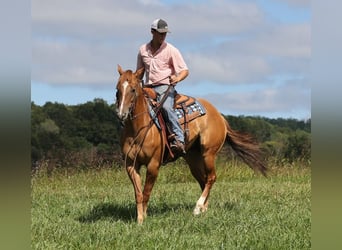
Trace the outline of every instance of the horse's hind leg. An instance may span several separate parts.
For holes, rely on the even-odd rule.
[[[203,156],[199,151],[190,151],[185,158],[190,167],[191,173],[196,179],[200,185],[202,193],[196,204],[194,211],[193,210],[194,216],[206,211],[208,207],[208,200],[210,193],[210,191],[216,179],[215,164],[215,154],[208,154],[207,156]]]
[[[202,156],[201,155],[198,151],[192,150],[190,151],[188,151],[185,157],[184,157],[190,168],[190,170],[192,174],[199,184],[201,188],[202,192],[204,189],[206,180],[206,176],[205,172],[204,163],[202,160]]]
[[[196,215],[206,211],[208,207],[208,202],[211,189],[216,180],[215,161],[215,155],[213,154],[209,154],[205,156],[201,156],[203,157],[202,159],[204,163],[204,167],[206,179],[206,181],[204,189],[202,192],[201,196],[197,202],[193,213]]]

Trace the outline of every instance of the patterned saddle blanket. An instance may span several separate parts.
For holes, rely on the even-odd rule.
[[[206,111],[204,107],[196,98],[189,96],[177,93],[175,97],[175,100],[174,109],[177,115],[179,123],[182,125],[193,120],[201,116],[206,114]],[[144,88],[145,95],[156,102],[157,97],[155,93],[152,89],[148,88]],[[150,105],[150,114],[155,123],[158,127],[160,129],[161,127],[158,120],[157,116],[153,108],[153,105]]]
[[[181,125],[194,119],[207,113],[206,112],[206,111],[202,104],[196,99],[192,97],[186,95],[178,94],[175,97],[175,111],[177,115],[178,119],[178,120]]]

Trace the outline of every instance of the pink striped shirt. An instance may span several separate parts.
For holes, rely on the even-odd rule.
[[[187,70],[188,68],[179,50],[169,43],[163,42],[161,46],[156,52],[155,54],[152,54],[152,50],[151,43],[144,44],[140,47],[137,59],[137,69],[144,67],[145,69],[145,85],[154,84],[169,84],[169,80],[168,77],[174,74],[177,74],[184,70]]]

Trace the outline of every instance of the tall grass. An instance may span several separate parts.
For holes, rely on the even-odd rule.
[[[135,220],[135,206],[133,188],[124,170],[114,168],[70,173],[66,171],[55,171],[49,178],[42,169],[32,177],[32,205],[31,248],[36,249],[310,249],[311,213],[310,168],[293,165],[289,167],[272,168],[269,178],[256,175],[244,165],[236,162],[230,163],[218,161],[217,180],[212,190],[208,212],[198,216],[193,216],[192,211],[200,194],[200,188],[191,175],[189,169],[180,161],[162,167],[149,204],[148,217],[140,227]]]

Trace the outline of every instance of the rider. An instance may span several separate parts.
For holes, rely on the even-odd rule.
[[[144,67],[145,71],[145,86],[153,88],[158,95],[160,100],[162,99],[170,84],[171,86],[168,95],[162,107],[166,116],[165,118],[169,121],[172,130],[175,134],[175,139],[171,144],[172,149],[180,152],[185,153],[184,140],[184,135],[179,123],[177,116],[173,107],[174,104],[175,90],[174,86],[179,82],[185,79],[189,73],[188,68],[179,50],[169,43],[165,42],[166,35],[169,31],[166,21],[161,19],[157,19],[152,22],[151,26],[152,40],[148,43],[141,46],[138,53],[137,60],[137,69]],[[143,74],[141,76],[142,79]]]

